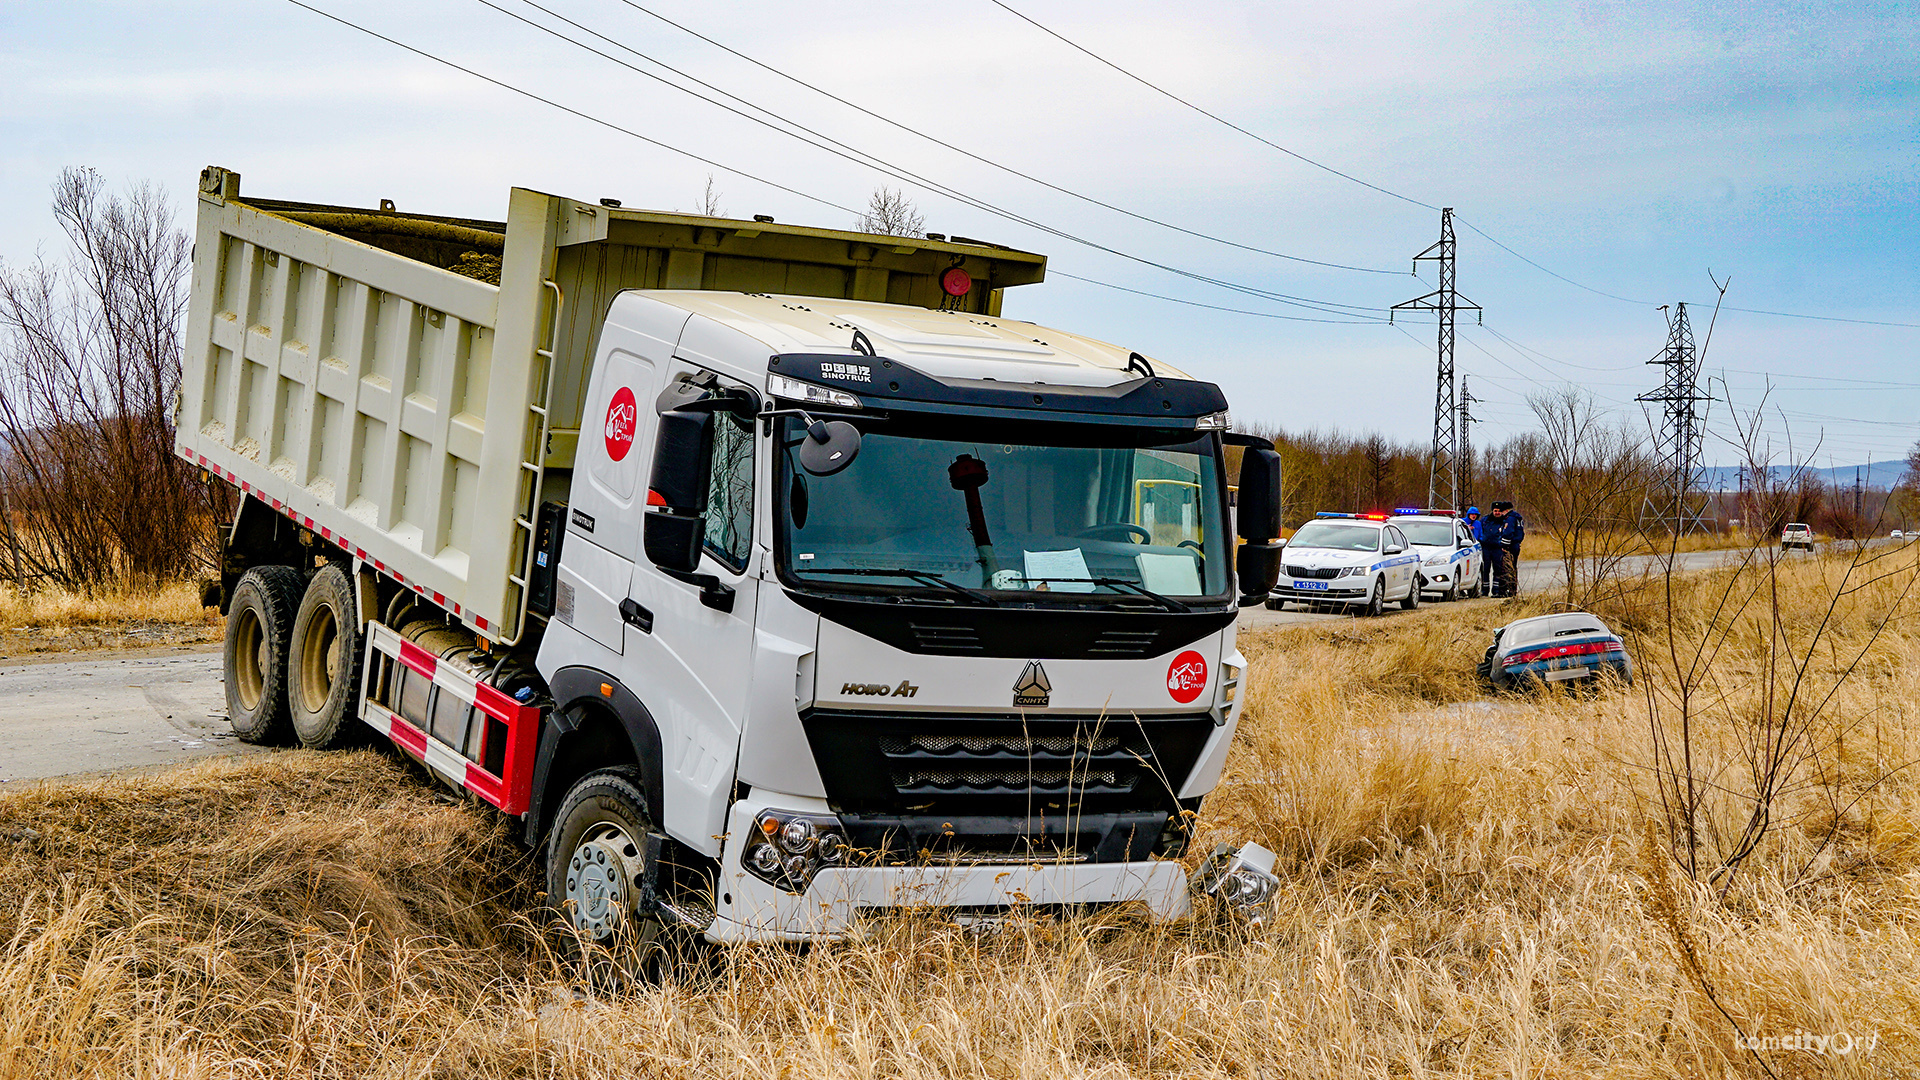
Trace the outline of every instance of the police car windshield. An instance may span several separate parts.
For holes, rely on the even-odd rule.
[[[1449,521],[1416,521],[1403,519],[1396,522],[1412,545],[1440,547],[1453,547],[1453,524]]]
[[[1383,529],[1374,525],[1313,521],[1302,526],[1287,543],[1290,548],[1309,547],[1348,551],[1371,552],[1378,550]]]

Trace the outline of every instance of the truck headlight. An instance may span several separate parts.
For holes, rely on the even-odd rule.
[[[740,854],[743,868],[756,877],[796,895],[805,893],[818,869],[843,865],[847,858],[848,848],[842,824],[834,815],[802,813],[768,809],[756,815],[754,836]]]

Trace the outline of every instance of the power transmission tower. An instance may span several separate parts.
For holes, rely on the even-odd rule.
[[[1418,261],[1437,261],[1439,268],[1439,288],[1423,296],[1394,306],[1391,310],[1432,310],[1438,315],[1437,353],[1438,367],[1427,507],[1455,506],[1459,487],[1458,435],[1455,394],[1454,355],[1456,312],[1461,309],[1481,311],[1478,305],[1459,297],[1455,289],[1455,261],[1456,245],[1451,208],[1442,208],[1440,239],[1414,258],[1416,273]]]
[[[1680,302],[1669,324],[1669,337],[1665,348],[1647,363],[1665,367],[1666,373],[1660,389],[1637,397],[1639,402],[1662,405],[1664,423],[1655,429],[1655,448],[1660,470],[1660,492],[1648,497],[1642,516],[1667,525],[1677,536],[1707,529],[1698,508],[1692,501],[1692,492],[1704,486],[1700,465],[1706,413],[1701,404],[1712,399],[1698,392],[1698,360],[1685,302]]]
[[[1456,510],[1462,510],[1473,501],[1474,460],[1471,445],[1470,424],[1478,421],[1471,415],[1470,405],[1480,400],[1470,394],[1466,376],[1460,378],[1458,401],[1458,470],[1457,501],[1453,505]]]

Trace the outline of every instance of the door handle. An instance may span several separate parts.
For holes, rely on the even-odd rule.
[[[620,614],[623,622],[634,627],[644,633],[651,634],[653,626],[653,613],[630,598],[625,598],[619,605]]]

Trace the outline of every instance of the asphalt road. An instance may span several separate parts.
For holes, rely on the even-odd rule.
[[[1303,611],[1291,605],[1285,612],[1277,612],[1261,607],[1242,609],[1239,620],[1242,627],[1258,627],[1293,625],[1354,617],[1347,613],[1324,613]],[[1523,559],[1519,565],[1520,587],[1523,593],[1555,588],[1564,582],[1564,565],[1558,560],[1535,560]],[[1736,563],[1747,553],[1741,549],[1719,549],[1681,553],[1674,557],[1675,570],[1682,572],[1709,569]],[[1659,556],[1633,556],[1622,561],[1621,572],[1635,576],[1644,569],[1657,568],[1661,560]],[[1813,553],[1795,551],[1784,553],[1789,558],[1809,558]],[[1889,542],[1883,539],[1869,542],[1875,546]],[[1399,610],[1396,604],[1389,604],[1388,612]]]
[[[52,660],[9,658],[0,675],[0,792],[31,779],[173,763],[204,757],[256,750],[233,737],[227,720],[218,644],[122,652],[98,651],[86,654],[59,654]]]
[[[262,752],[235,739],[226,720],[219,644],[10,658],[0,668],[0,789],[28,780],[166,764],[212,756]],[[1241,610],[1242,627],[1289,625],[1341,619],[1350,615],[1271,611],[1258,607]],[[1561,566],[1554,560],[1522,560],[1522,591],[1547,590],[1561,581]],[[1711,568],[1739,558],[1742,552],[1721,550],[1681,554],[1675,563],[1682,571]],[[1634,573],[1654,560],[1640,557],[1629,564]]]

